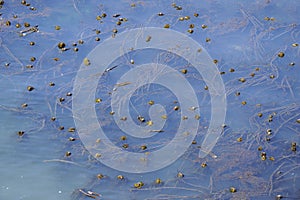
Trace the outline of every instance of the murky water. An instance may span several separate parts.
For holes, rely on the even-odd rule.
[[[299,163],[300,121],[299,41],[300,35],[298,11],[300,7],[298,0],[284,2],[267,0],[247,1],[148,1],[118,1],[110,2],[88,1],[22,1],[4,0],[0,10],[0,125],[0,199],[121,199],[300,199],[300,167]],[[74,85],[79,68],[86,63],[85,59],[96,46],[135,28],[139,28],[146,33],[146,27],[157,27],[180,32],[200,44],[212,58],[225,86],[226,98],[226,117],[215,146],[204,159],[198,156],[212,118],[212,97],[214,89],[206,86],[214,84],[215,78],[208,83],[196,67],[180,56],[165,50],[154,48],[134,50],[125,53],[119,49],[109,49],[99,53],[115,52],[120,56],[110,63],[105,74],[94,74],[99,77],[93,103],[98,122],[112,144],[125,151],[146,155],[141,161],[141,166],[151,162],[151,152],[159,150],[173,141],[181,121],[198,120],[196,136],[186,151],[180,148],[173,151],[183,155],[173,163],[161,169],[146,173],[132,173],[116,170],[100,162],[87,149],[80,139],[84,133],[78,131],[73,107],[77,89]],[[146,63],[155,63],[170,66],[190,83],[200,106],[191,110],[201,114],[191,118],[182,117],[180,98],[170,89],[158,84],[146,84],[133,91],[128,105],[130,116],[117,120],[112,112],[112,93],[131,87],[132,82],[119,82],[124,74]],[[128,134],[119,127],[120,123],[127,123],[130,117],[140,127],[150,129],[151,137],[139,138]],[[111,157],[111,162],[120,163],[118,167],[125,169],[137,163],[123,162],[121,157]],[[165,123],[162,129],[154,129],[160,119]],[[136,76],[136,83],[144,81],[144,76]],[[97,127],[93,125],[86,127],[87,133]],[[156,39],[145,36],[150,44]],[[103,142],[103,138],[95,139],[95,144]],[[158,67],[153,71],[163,77]],[[173,41],[175,46],[180,47],[180,41]],[[128,97],[124,96],[118,101],[122,102]],[[187,90],[182,92],[183,96],[189,94]],[[105,150],[112,153],[114,148]]]

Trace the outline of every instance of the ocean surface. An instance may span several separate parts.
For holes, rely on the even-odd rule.
[[[299,19],[300,1],[296,0],[279,1],[275,0],[227,0],[179,1],[159,0],[134,1],[128,0],[106,1],[83,0],[47,1],[30,0],[26,1],[0,0],[0,200],[77,200],[100,199],[106,200],[125,199],[131,200],[226,199],[300,199],[300,36]]]

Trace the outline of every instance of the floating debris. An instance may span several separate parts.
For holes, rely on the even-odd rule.
[[[27,35],[35,32],[39,32],[38,25],[31,27],[27,29],[20,31],[19,34],[22,38],[23,37],[27,36]],[[25,27],[27,27],[26,25]]]

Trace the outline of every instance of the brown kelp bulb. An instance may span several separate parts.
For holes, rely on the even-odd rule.
[[[285,53],[284,55],[284,52],[280,52],[277,54],[279,55],[277,56],[281,58],[284,57]]]
[[[61,49],[65,47],[66,46],[64,42],[59,42],[57,46],[58,46],[59,49]]]
[[[31,86],[27,86],[27,90],[29,91],[33,91],[35,88]]]

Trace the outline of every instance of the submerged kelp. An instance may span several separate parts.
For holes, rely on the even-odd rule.
[[[1,119],[1,164],[0,197],[4,199],[36,199],[41,197],[50,199],[149,199],[299,199],[299,156],[298,149],[300,141],[299,90],[299,31],[297,13],[299,6],[297,1],[281,2],[260,0],[255,2],[241,1],[204,1],[200,3],[191,1],[139,1],[135,2],[121,1],[102,4],[96,1],[43,2],[33,1],[0,1],[0,74],[2,94],[0,99]],[[149,26],[178,32],[200,44],[203,49],[197,49],[198,56],[207,51],[214,67],[218,70],[214,77],[220,77],[225,87],[226,103],[226,117],[218,135],[218,141],[210,153],[202,145],[208,132],[213,115],[212,111],[215,79],[209,80],[192,63],[173,51],[151,48],[157,39],[155,35],[147,35]],[[81,138],[100,125],[107,138],[97,137],[91,142],[95,148],[108,141],[123,151],[141,154],[140,167],[152,163],[151,154],[174,141],[180,123],[197,122],[197,132],[186,151],[180,148],[172,151],[182,155],[178,160],[164,168],[146,173],[129,173],[125,169],[132,165],[126,157],[112,156],[111,161],[120,164],[120,172],[97,161],[116,149],[110,147],[103,152],[91,154]],[[99,58],[109,52],[119,55],[100,73],[93,74],[99,79],[94,94],[88,89],[86,99],[91,96],[98,122],[87,127],[85,133],[79,131],[77,121],[79,116],[74,113],[74,101],[77,97],[75,83],[85,83],[88,88],[92,77],[83,80],[75,79],[82,67],[90,69],[95,65],[101,66],[102,62],[94,63],[95,59],[89,57],[91,51],[110,39],[123,40],[119,48],[99,52]],[[118,102],[128,102],[129,114],[116,118],[118,111],[111,102],[114,94],[145,82],[146,77],[168,77],[170,71],[165,71],[163,66],[169,66],[189,83],[197,98],[199,106],[189,105],[187,114],[192,113],[191,117],[183,114],[185,110],[179,96],[164,85],[151,83],[132,89],[130,95],[121,96]],[[147,137],[139,138],[141,132],[127,133],[118,125],[128,123],[131,119],[136,126],[149,130]],[[149,70],[144,70],[144,75],[133,77],[134,81],[123,80],[125,75],[150,62],[157,65]],[[141,39],[150,48],[140,49],[125,49],[127,41]],[[132,38],[119,38],[133,29],[140,29],[140,33]],[[183,53],[189,50],[182,48],[182,42],[174,40],[172,44]],[[182,82],[165,79],[179,88]],[[199,151],[208,155],[199,159]],[[182,131],[187,138],[191,135],[188,131]],[[186,88],[180,94],[187,96],[188,92]],[[164,163],[168,156],[156,163]],[[183,142],[175,140],[179,146]]]

